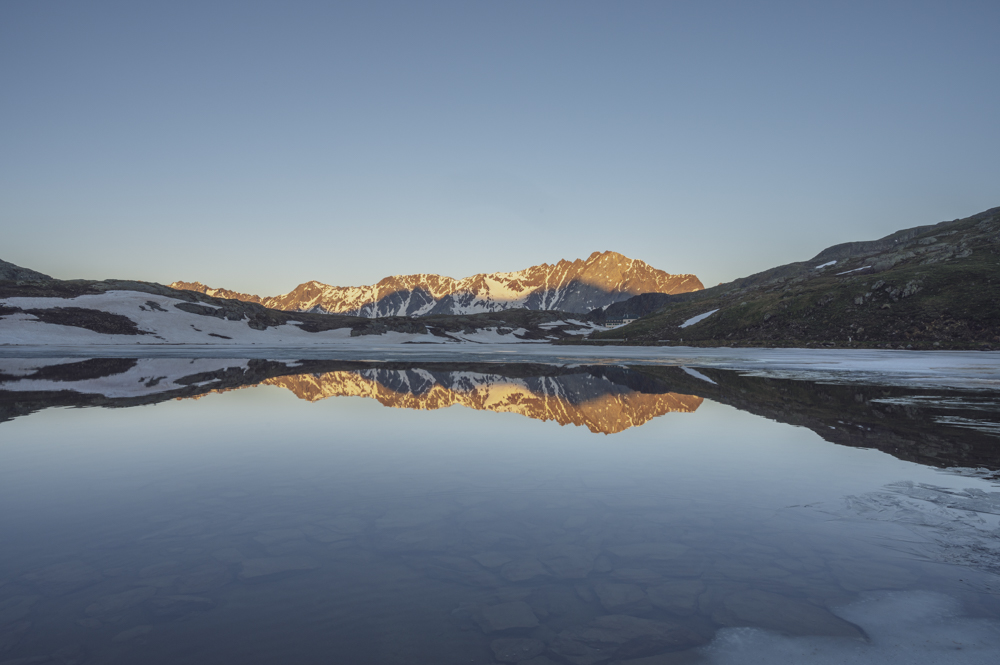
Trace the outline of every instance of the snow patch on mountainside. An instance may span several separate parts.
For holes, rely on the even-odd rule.
[[[0,300],[0,305],[25,310],[76,308],[122,316],[135,323],[140,334],[108,334],[77,326],[44,322],[27,310],[0,316],[0,345],[247,345],[306,346],[337,344],[356,345],[376,341],[381,344],[442,344],[449,343],[502,344],[549,341],[522,338],[530,332],[526,328],[508,329],[486,328],[467,333],[407,333],[390,331],[377,335],[353,335],[350,327],[308,333],[296,325],[295,321],[261,330],[251,328],[247,319],[237,321],[184,311],[174,306],[186,302],[174,298],[133,291],[109,291],[101,294],[90,294],[67,299],[43,297],[14,297]],[[560,330],[565,334],[586,334],[599,327],[573,320],[546,323],[545,332],[553,332],[552,339],[557,339]]]
[[[679,328],[685,328],[695,324],[705,319],[713,314],[718,311],[718,309],[715,309],[693,317],[680,324]]]

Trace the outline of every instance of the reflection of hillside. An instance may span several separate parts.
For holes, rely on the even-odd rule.
[[[263,383],[286,388],[302,399],[313,401],[336,396],[362,396],[376,399],[383,405],[395,408],[433,410],[458,405],[473,409],[517,413],[533,419],[587,427],[592,432],[610,434],[643,424],[654,418],[670,412],[693,412],[700,406],[703,398],[675,393],[652,394],[642,393],[589,374],[548,377],[514,378],[497,375],[466,372],[431,372],[420,369],[404,370],[335,371],[326,373],[282,376],[266,379]]]
[[[845,384],[741,375],[736,372],[706,368],[698,370],[712,382],[692,376],[677,367],[634,367],[635,371],[659,380],[664,389],[680,390],[776,421],[810,429],[825,440],[843,446],[877,449],[901,459],[931,466],[983,468],[995,471],[1000,469],[1000,441],[995,427],[1000,410],[995,394],[981,391],[942,390],[937,388],[903,387],[883,385]]]

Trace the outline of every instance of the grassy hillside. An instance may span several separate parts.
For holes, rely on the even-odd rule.
[[[595,340],[711,346],[811,346],[925,348],[1000,348],[1000,207],[969,218],[902,231],[875,242],[841,244],[823,251],[811,261],[786,265],[704,291],[675,297],[655,312],[627,326],[590,336]],[[719,310],[697,323],[681,328],[686,321],[713,310]]]

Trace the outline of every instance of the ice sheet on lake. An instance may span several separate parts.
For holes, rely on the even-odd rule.
[[[882,490],[846,497],[844,510],[839,511],[842,517],[855,517],[904,525],[920,536],[919,540],[905,545],[917,556],[938,562],[965,566],[995,574],[1000,574],[1000,491],[989,492],[977,488],[957,489],[907,481],[888,484]]]
[[[712,665],[774,665],[780,663],[808,663],[818,665],[937,665],[945,662],[951,665],[985,665],[995,663],[1000,652],[1000,623],[966,615],[958,602],[947,595],[925,591],[886,591],[865,594],[860,600],[835,610],[839,616],[863,628],[870,641],[842,638],[818,637],[791,637],[755,628],[730,628],[721,630],[703,653]]]

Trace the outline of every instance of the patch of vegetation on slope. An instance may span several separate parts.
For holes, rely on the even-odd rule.
[[[906,230],[870,243],[849,243],[829,248],[810,261],[787,265],[702,291],[674,296],[656,312],[621,328],[592,335],[592,340],[701,346],[816,346],[916,348],[1000,348],[1000,208],[995,208],[969,218]],[[693,324],[689,321],[714,310],[712,314]]]

